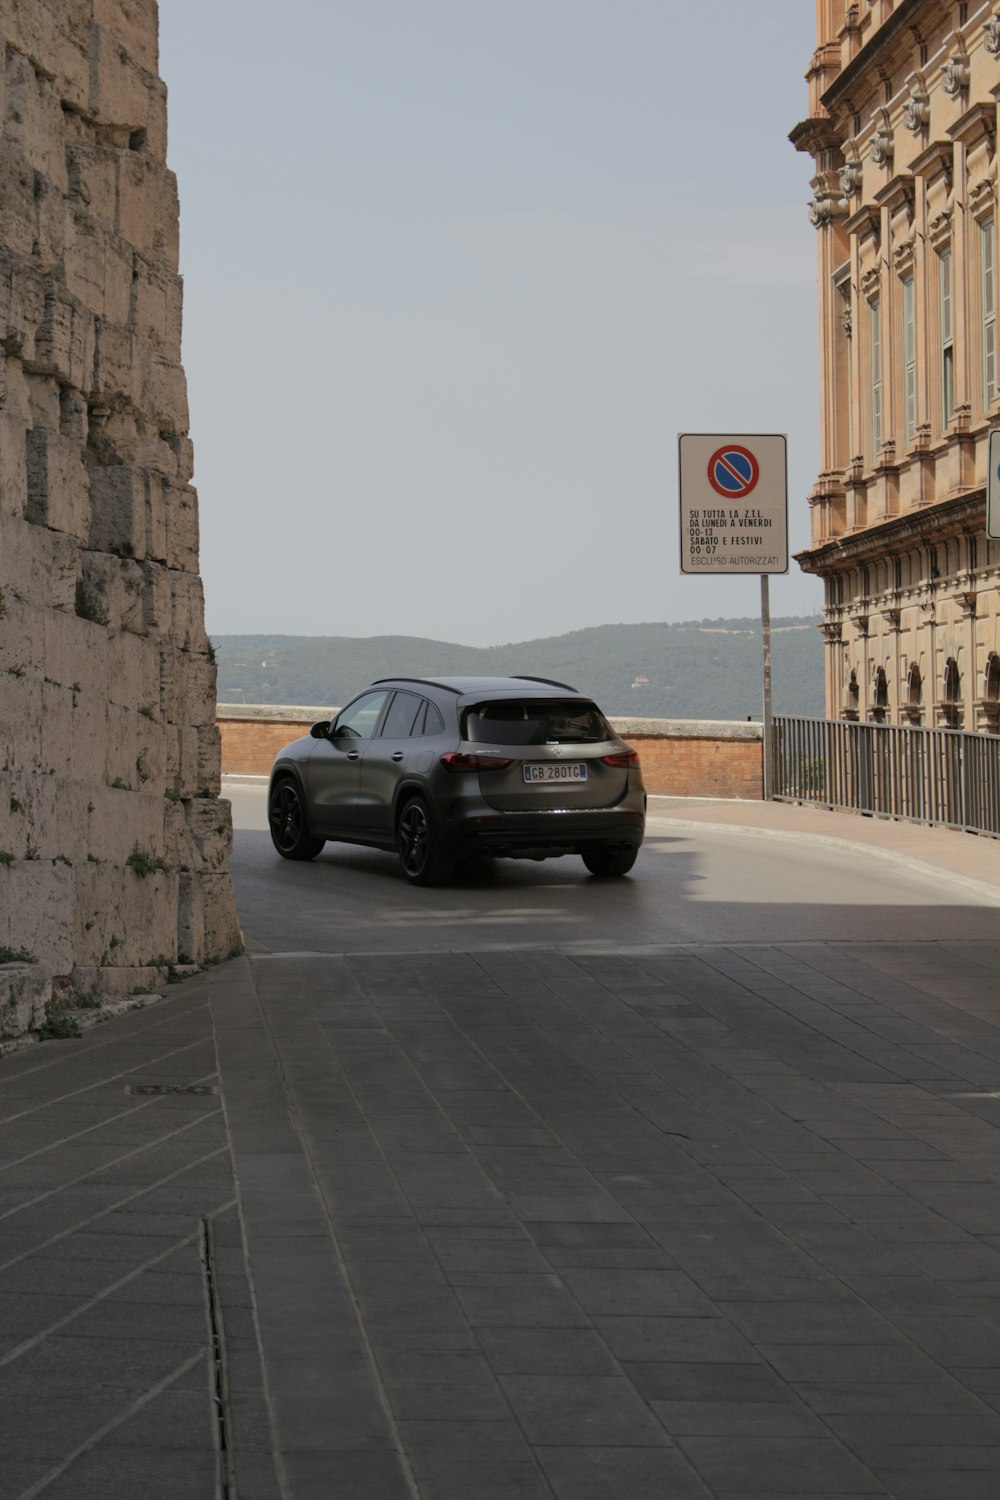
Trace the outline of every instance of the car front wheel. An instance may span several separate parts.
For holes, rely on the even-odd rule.
[[[271,837],[275,848],[282,857],[290,860],[305,861],[313,859],[323,848],[325,840],[310,833],[302,797],[295,783],[288,777],[275,783],[270,794],[268,806],[268,818]]]
[[[627,846],[620,848],[599,848],[588,851],[582,855],[583,861],[589,872],[596,877],[606,878],[623,876],[633,867],[638,853],[638,847]]]
[[[443,883],[454,873],[454,862],[446,857],[441,847],[440,838],[433,824],[426,804],[419,798],[413,798],[402,808],[397,827],[397,850],[403,873],[410,882],[416,885],[435,885]]]

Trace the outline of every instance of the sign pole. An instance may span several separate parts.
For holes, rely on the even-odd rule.
[[[771,634],[769,596],[769,574],[760,575],[763,666],[763,736],[762,755],[763,777],[763,800],[770,801],[772,794],[772,752],[773,736],[771,668]]]

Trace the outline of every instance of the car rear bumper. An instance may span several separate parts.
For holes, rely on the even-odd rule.
[[[645,835],[645,807],[620,805],[611,809],[537,811],[530,813],[499,813],[495,811],[474,813],[447,830],[446,839],[451,855],[459,858],[479,854],[503,857],[541,858],[565,854],[582,853],[597,846],[617,845],[638,848]]]

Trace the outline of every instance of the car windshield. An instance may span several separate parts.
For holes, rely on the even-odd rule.
[[[615,739],[614,733],[594,703],[577,700],[537,700],[505,699],[477,704],[466,710],[464,717],[464,737],[467,742],[512,745],[599,743]]]

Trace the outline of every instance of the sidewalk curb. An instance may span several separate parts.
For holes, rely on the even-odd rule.
[[[926,878],[948,882],[957,888],[986,899],[990,904],[1000,906],[1000,887],[971,877],[963,876],[938,865],[866,843],[818,833],[753,827],[742,824],[726,824],[674,817],[669,814],[653,811],[649,821],[662,821],[671,827],[699,833],[715,832],[780,840],[784,839],[810,843],[819,846],[874,857]]]

